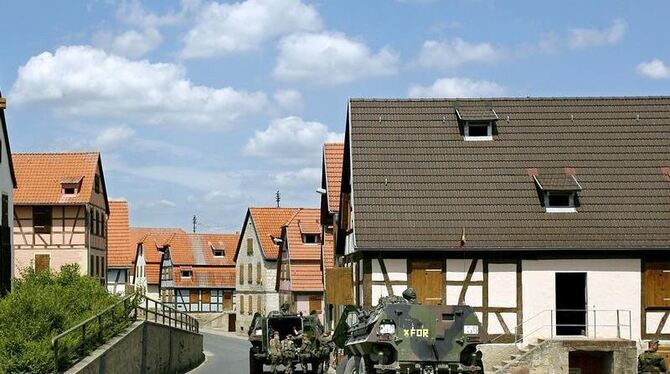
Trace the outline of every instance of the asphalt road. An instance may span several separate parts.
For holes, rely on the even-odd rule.
[[[204,363],[189,373],[195,374],[245,374],[249,373],[248,357],[250,344],[246,339],[241,339],[205,331],[201,331],[204,338],[204,351],[206,359]]]

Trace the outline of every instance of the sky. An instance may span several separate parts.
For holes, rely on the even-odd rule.
[[[322,143],[342,141],[348,97],[478,97],[670,95],[670,3],[666,0],[625,1],[450,0],[242,0],[235,2],[199,0],[167,1],[60,1],[21,0],[0,4],[0,29],[3,37],[0,58],[0,89],[7,100],[7,119],[13,152],[101,151],[109,198],[129,201],[131,226],[191,228],[191,217],[198,215],[198,232],[239,232],[248,206],[274,206],[275,191],[280,190],[282,207],[319,207]]]

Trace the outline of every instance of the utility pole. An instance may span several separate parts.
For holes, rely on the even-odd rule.
[[[280,206],[280,201],[281,199],[280,192],[278,189],[275,194],[276,205],[278,209]]]
[[[195,215],[194,214],[192,219],[193,229],[193,233],[196,233],[196,227],[198,222],[197,221],[197,216]]]

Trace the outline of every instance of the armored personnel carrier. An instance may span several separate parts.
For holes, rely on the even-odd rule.
[[[314,356],[308,362],[309,370],[303,369],[302,373],[315,373],[320,362],[318,355],[319,346],[320,342],[318,338],[323,334],[324,328],[316,315],[306,315],[287,312],[288,308],[284,308],[280,311],[272,311],[266,316],[256,313],[253,318],[248,332],[249,340],[252,345],[249,352],[250,374],[263,374],[263,365],[271,365],[271,358],[268,351],[270,340],[275,332],[279,333],[280,340],[293,339],[297,349],[300,353]],[[302,346],[306,338],[310,340],[309,348],[312,352],[305,352]],[[301,361],[297,355],[292,361],[295,366]],[[301,336],[297,339],[294,335],[295,331],[301,332]]]
[[[345,352],[345,360],[338,368],[338,373],[352,374],[385,373],[418,373],[423,374],[446,373],[483,373],[482,354],[477,349],[477,344],[486,342],[487,338],[473,309],[469,306],[421,305],[400,297],[391,296],[381,299],[375,310],[368,311],[352,306],[347,307],[340,320],[334,334],[334,343]]]

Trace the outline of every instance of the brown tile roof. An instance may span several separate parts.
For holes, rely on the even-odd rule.
[[[2,98],[0,92],[0,100],[3,104],[0,108],[0,121],[2,128],[2,134],[4,141],[4,145],[5,145],[9,160],[8,159],[10,173],[12,180],[14,189],[17,187],[17,181],[14,167],[12,157],[12,155],[9,138],[6,121],[5,114],[6,102],[5,98]]]
[[[130,237],[129,220],[128,203],[125,201],[109,201],[110,213],[108,219],[108,257],[108,267],[113,268],[117,267],[128,268],[132,268],[135,259],[136,251],[136,243],[132,243]]]
[[[328,199],[328,208],[330,212],[335,212],[339,210],[340,194],[342,170],[344,147],[344,143],[326,143],[324,146],[324,157],[326,180],[327,185],[326,187]]]
[[[581,186],[579,184],[576,178],[572,175],[548,174],[550,175],[539,175],[535,176],[536,180],[539,184],[539,187],[543,190],[552,191],[577,191],[581,190]]]
[[[183,266],[174,266],[174,281],[175,287],[188,288],[235,288],[235,267],[218,267],[198,266],[188,267],[188,270]],[[189,278],[181,278],[181,269],[192,271],[192,276]]]
[[[95,174],[100,160],[99,152],[86,152],[82,153],[13,153],[13,159],[17,180],[17,187],[14,192],[14,205],[33,205],[37,204],[54,205],[76,205],[90,203],[93,191]],[[80,192],[76,195],[63,195],[61,182],[81,178]],[[104,180],[101,175],[102,186],[104,190]]]
[[[300,209],[297,208],[249,208],[249,214],[254,223],[260,242],[263,255],[267,260],[276,261],[279,251],[279,247],[272,240],[273,237],[280,238],[283,225]],[[239,242],[237,250],[239,253]]]
[[[380,100],[350,100],[350,121],[347,138],[351,147],[356,246],[362,249],[445,249],[458,247],[463,228],[466,233],[466,248],[480,249],[571,248],[599,249],[616,248],[668,248],[670,244],[670,181],[663,171],[670,167],[670,97],[624,97],[620,98],[599,98]],[[578,195],[577,213],[546,213],[540,203],[532,175],[566,174],[566,168],[571,169],[582,188]],[[494,141],[463,141],[455,112],[456,105],[493,108],[498,116]]]

